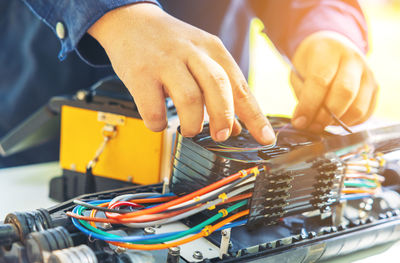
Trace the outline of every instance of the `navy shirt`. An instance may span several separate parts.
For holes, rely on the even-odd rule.
[[[356,0],[327,0],[323,1],[309,0],[161,0],[84,0],[55,1],[51,0],[15,0],[13,1],[0,1],[0,138],[48,101],[52,96],[73,93],[81,89],[86,89],[103,77],[113,73],[105,53],[101,46],[86,33],[87,29],[105,13],[120,6],[140,2],[150,2],[159,6],[176,17],[214,34],[219,35],[242,69],[246,74],[248,63],[248,49],[247,40],[249,21],[256,14],[266,23],[266,31],[281,52],[290,57],[301,40],[310,33],[320,30],[335,30],[347,36],[365,51],[367,47],[366,24]],[[52,146],[38,147],[27,152],[6,158],[0,158],[0,167],[58,159],[57,142],[53,142]],[[61,24],[64,30],[62,39],[57,37],[57,24]]]

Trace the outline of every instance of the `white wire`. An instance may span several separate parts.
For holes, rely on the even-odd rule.
[[[221,188],[214,190],[206,194],[202,195],[197,198],[192,199],[177,205],[171,207],[166,210],[170,210],[182,207],[208,198],[209,197],[222,190],[222,189],[226,189],[230,187],[233,183],[231,183]],[[250,177],[237,185],[236,187],[239,187],[250,182],[255,180],[255,178],[254,177]]]
[[[142,228],[165,224],[175,222],[193,215],[205,210],[218,204],[224,201],[223,199],[219,198],[218,198],[214,200],[197,208],[188,211],[173,217],[159,220],[142,223],[131,223],[123,224],[126,226],[132,228]],[[240,194],[253,188],[255,184],[249,184],[234,190],[231,192],[227,194],[227,198],[230,198]]]
[[[368,166],[373,167],[377,168],[381,166],[380,165],[378,161],[368,160],[360,160],[356,161],[352,161],[346,162],[346,165],[351,166],[363,166],[370,165]]]
[[[364,166],[351,166],[349,167],[348,165],[347,169],[350,170],[362,172],[367,173],[367,172],[370,173],[378,173],[378,169],[374,168],[368,168]]]

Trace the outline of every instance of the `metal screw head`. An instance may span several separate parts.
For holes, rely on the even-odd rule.
[[[155,229],[152,227],[148,227],[144,228],[145,235],[146,234],[148,235],[155,234]]]
[[[66,30],[64,24],[61,22],[57,22],[56,25],[56,33],[58,38],[60,39],[64,39],[66,35]]]
[[[199,260],[203,259],[203,256],[201,252],[199,251],[195,251],[193,254],[193,258]]]
[[[170,248],[169,249],[169,254],[175,256],[181,255],[180,254],[180,247],[172,247]]]
[[[125,253],[126,252],[126,248],[120,247],[116,247],[114,251],[118,254]]]
[[[221,232],[222,236],[227,236],[227,231],[226,230],[222,230]]]
[[[87,95],[87,91],[81,90],[76,93],[76,98],[81,101],[85,100]]]
[[[102,228],[107,230],[112,228],[112,225],[109,223],[100,223],[101,228]]]

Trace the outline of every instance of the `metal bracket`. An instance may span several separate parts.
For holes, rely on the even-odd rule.
[[[100,122],[104,122],[109,125],[116,126],[120,126],[125,125],[126,119],[126,117],[122,115],[119,115],[110,113],[102,112],[98,112],[98,121]]]
[[[231,228],[229,228],[221,231],[221,243],[220,247],[219,254],[220,259],[222,259],[224,254],[225,255],[228,254],[229,246],[230,244]]]

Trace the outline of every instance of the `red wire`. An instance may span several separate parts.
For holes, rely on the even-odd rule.
[[[66,214],[71,217],[73,217],[80,220],[102,223],[118,224],[133,223],[140,223],[152,221],[159,220],[166,218],[175,216],[190,210],[194,208],[196,208],[196,206],[195,206],[191,208],[184,209],[177,211],[170,212],[159,214],[143,215],[139,217],[133,219],[127,218],[129,219],[123,219],[119,220],[115,219],[105,218],[94,217],[95,213],[91,216],[85,216],[76,214],[71,212],[67,212]],[[98,210],[93,209],[97,212]]]
[[[192,199],[198,196],[200,196],[212,191],[223,186],[232,182],[244,175],[240,172],[239,172],[232,175],[222,179],[210,185],[182,197],[160,205],[158,206],[133,212],[124,214],[114,214],[110,213],[107,217],[115,219],[131,218],[146,214],[152,214],[160,212],[165,210],[172,206],[177,205]],[[251,173],[253,169],[258,167],[253,167],[245,170],[247,173]]]
[[[132,207],[135,208],[144,208],[144,206],[130,201],[119,201],[115,203],[110,206],[110,204],[108,208],[114,209],[115,207],[126,206]]]
[[[167,201],[169,201],[179,198],[175,196],[169,196],[167,197],[150,198],[138,199],[129,200],[129,202],[138,203],[159,203]]]

